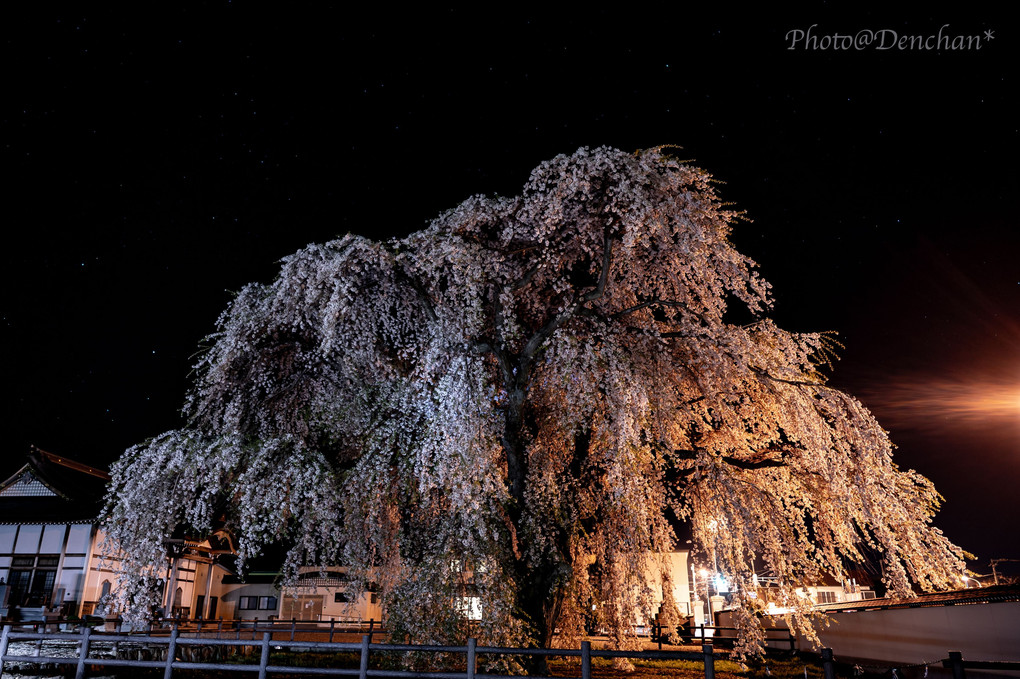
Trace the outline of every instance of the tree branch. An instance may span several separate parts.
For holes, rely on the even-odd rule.
[[[524,288],[531,280],[540,268],[538,264],[536,264],[530,268],[518,282],[517,282],[508,288],[512,290],[518,290]]]
[[[767,468],[776,468],[789,466],[787,460],[791,451],[787,449],[771,449],[757,452],[756,455],[780,454],[779,459],[771,458],[761,458],[753,460],[746,460],[731,456],[719,456],[715,458],[722,461],[731,466],[746,470],[751,470]],[[690,450],[674,450],[674,455],[683,460],[697,460],[698,451]],[[678,475],[683,476],[692,474],[697,468],[677,470]]]
[[[423,304],[426,314],[431,322],[436,322],[438,318],[432,301],[423,287],[416,281],[409,276],[401,266],[397,271],[398,278],[409,285],[415,290]]]
[[[408,284],[417,294],[423,305],[426,313],[430,321],[435,322],[439,319],[435,310],[434,304],[422,285],[412,278],[405,268],[400,262],[396,252],[395,252],[385,243],[380,243],[382,250],[388,254],[393,262],[396,277],[398,281]]]
[[[596,300],[602,297],[605,291],[611,264],[612,250],[612,239],[608,231],[604,232],[604,244],[602,269],[600,273],[599,280],[594,290],[582,296],[578,304]]]
[[[622,310],[611,315],[610,318],[614,319],[627,314],[635,312],[639,310],[653,306],[658,306],[679,307],[698,317],[704,323],[704,319],[695,312],[684,302],[656,299],[652,299]]]
[[[766,379],[777,382],[798,386],[808,386],[829,389],[830,387],[820,382],[812,382],[796,380],[790,380],[773,376],[764,370],[751,368],[752,372]]]
[[[513,369],[511,365],[511,358],[505,350],[497,346],[496,342],[491,342],[483,339],[476,341],[469,346],[471,352],[479,355],[483,354],[490,353],[495,357],[505,384],[511,384],[513,377]]]
[[[605,293],[612,257],[612,239],[607,229],[604,235],[603,263],[598,282],[595,288],[581,296],[571,307],[556,315],[551,319],[529,339],[521,353],[522,365],[526,361],[530,364],[540,346],[565,322],[575,315],[586,303],[600,299]]]

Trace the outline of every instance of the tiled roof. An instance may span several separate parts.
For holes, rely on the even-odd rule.
[[[1020,601],[1020,585],[1000,585],[924,594],[908,598],[881,598],[862,601],[826,604],[815,606],[816,610],[829,613],[844,611],[859,611],[894,608],[908,608],[940,606],[978,604],[985,603]]]
[[[105,472],[37,449],[32,449],[24,466],[10,478],[0,483],[0,523],[8,524],[27,523],[86,523],[94,521],[101,510],[106,481],[109,477]]]

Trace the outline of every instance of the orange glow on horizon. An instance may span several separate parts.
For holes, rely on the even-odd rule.
[[[882,386],[880,390],[867,390],[862,396],[865,402],[873,404],[880,421],[887,428],[906,428],[917,429],[940,428],[946,425],[964,425],[999,426],[1012,424],[1020,427],[1020,379],[1005,375],[999,378],[984,376],[972,378],[956,377],[922,381],[898,378]]]

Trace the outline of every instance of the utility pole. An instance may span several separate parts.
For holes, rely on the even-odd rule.
[[[1020,559],[1010,558],[1001,558],[997,559],[992,559],[990,563],[993,573],[993,577],[994,585],[999,585],[997,570],[997,564],[1004,562],[1020,562]]]

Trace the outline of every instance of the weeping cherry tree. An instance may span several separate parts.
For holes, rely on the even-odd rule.
[[[289,547],[283,578],[293,582],[301,566],[344,565],[355,588],[379,583],[393,636],[422,643],[464,639],[462,596],[468,580],[481,599],[481,635],[486,643],[550,645],[554,632],[576,639],[591,615],[626,645],[637,612],[651,613],[645,566],[647,555],[673,548],[672,520],[688,522],[696,552],[723,572],[734,589],[747,649],[762,641],[753,614],[763,606],[752,582],[756,561],[780,575],[797,625],[807,608],[794,589],[878,553],[886,586],[895,593],[944,587],[962,570],[961,551],[930,524],[941,498],[926,477],[896,467],[887,434],[859,401],[825,384],[831,344],[825,335],[787,333],[769,320],[770,287],[727,239],[738,215],[719,202],[709,174],[658,149],[631,154],[599,147],[541,163],[516,198],[474,196],[407,237],[380,242],[352,234],[287,256],[274,283],[246,285],[219,319],[185,405],[188,424],[128,450],[113,470],[106,527],[124,556],[118,589],[121,605],[141,616],[154,604],[171,534],[230,530],[242,563],[273,543]]]

